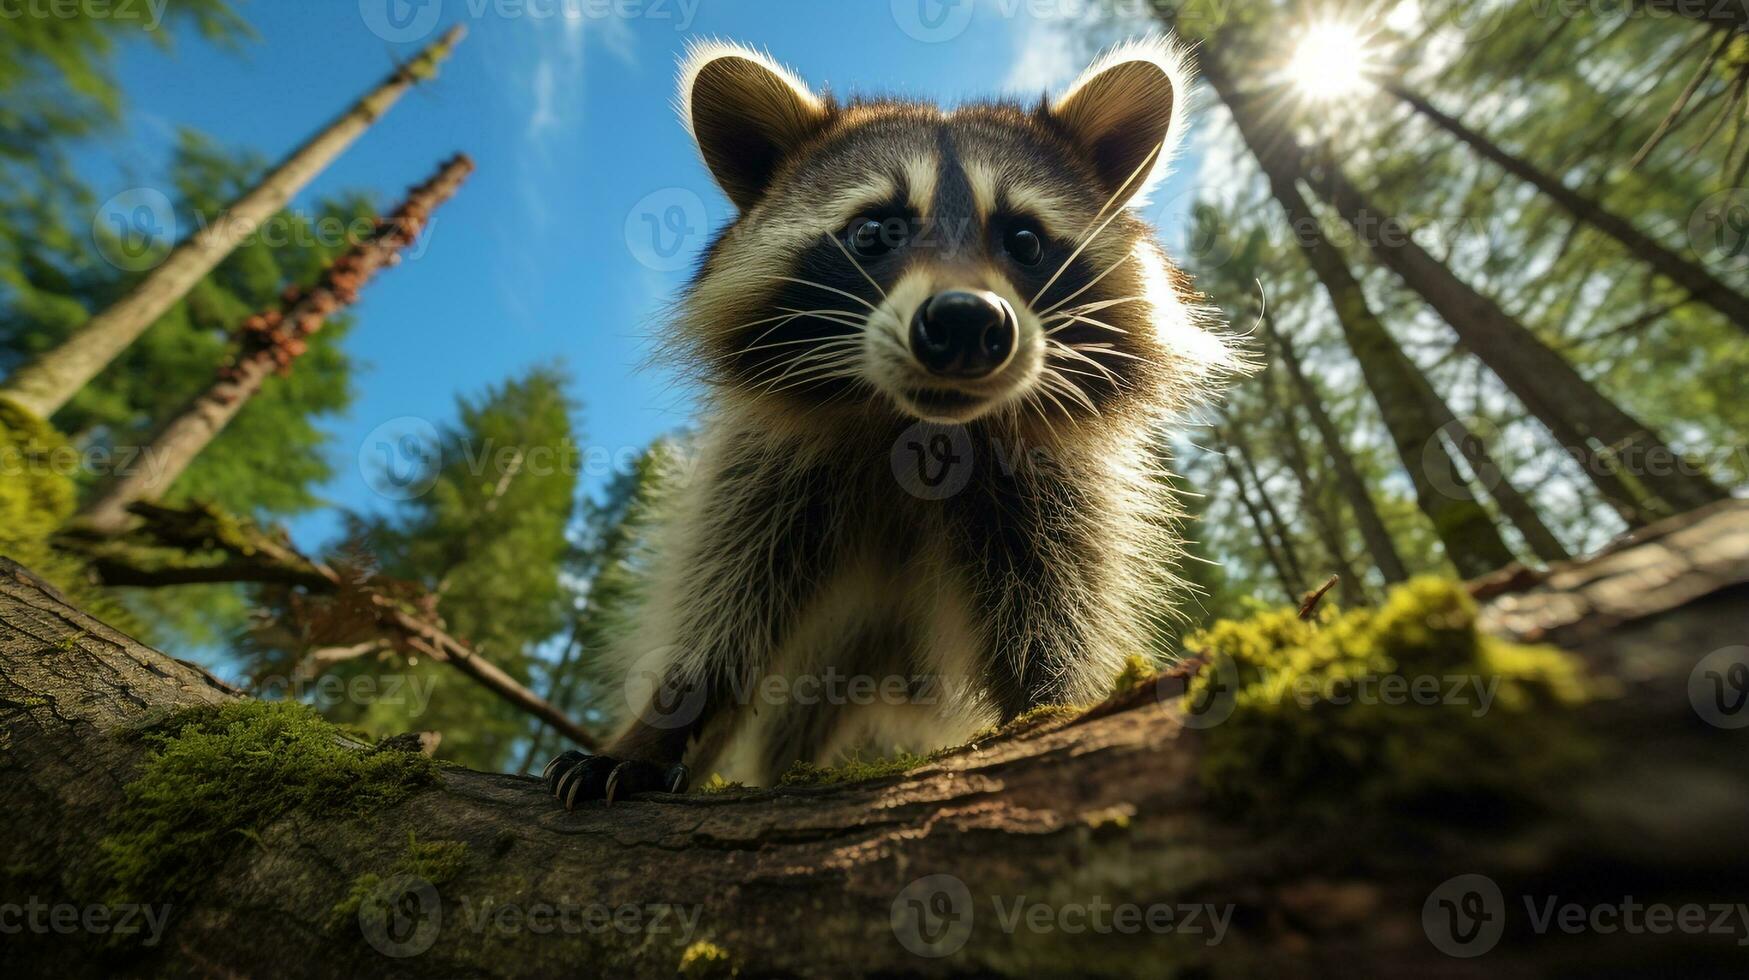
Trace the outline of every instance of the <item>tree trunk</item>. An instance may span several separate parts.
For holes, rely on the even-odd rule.
[[[1502,813],[1466,796],[1414,810],[1351,801],[1334,820],[1242,820],[1212,805],[1200,764],[1234,729],[1185,722],[1176,673],[1078,716],[1042,722],[953,751],[906,775],[819,787],[645,797],[565,813],[533,779],[444,768],[437,783],[365,816],[339,817],[294,808],[260,824],[240,847],[213,859],[193,896],[169,911],[156,944],[104,934],[120,915],[85,874],[150,747],[137,733],[173,709],[230,702],[236,694],[198,668],[138,644],[75,609],[16,565],[0,563],[0,796],[9,818],[0,846],[0,895],[8,968],[18,976],[508,977],[565,975],[672,977],[691,952],[689,975],[796,976],[1375,976],[1724,975],[1741,966],[1740,930],[1534,928],[1548,900],[1594,906],[1738,902],[1749,887],[1749,781],[1737,733],[1699,723],[1687,707],[1696,653],[1738,642],[1749,573],[1749,510],[1737,503],[1648,532],[1642,544],[1569,569],[1564,580],[1498,597],[1481,620],[1511,637],[1527,631],[1571,645],[1616,694],[1571,711],[1607,764],[1579,767],[1549,786],[1550,804]],[[1454,875],[1480,876],[1502,890],[1505,927],[1485,955],[1456,959],[1435,949],[1458,923],[1439,916]],[[410,843],[466,845],[446,874],[390,872]],[[1176,931],[1112,927],[1118,905],[1182,910]],[[366,874],[380,875],[370,915],[335,910]],[[713,975],[703,942],[724,954]],[[1307,715],[1324,724],[1348,708]]]
[[[1366,584],[1348,558],[1341,528],[1334,515],[1326,510],[1311,470],[1309,458],[1298,430],[1299,422],[1291,398],[1276,398],[1269,377],[1262,379],[1266,398],[1282,426],[1282,442],[1286,465],[1293,475],[1299,488],[1303,512],[1311,521],[1333,563],[1335,573],[1340,577],[1342,598],[1345,604],[1350,606],[1365,605],[1369,600]]]
[[[277,212],[418,82],[431,77],[465,32],[458,24],[295,151],[209,225],[189,237],[116,303],[96,314],[63,343],[16,370],[0,386],[0,395],[46,421],[273,214]]]
[[[1300,559],[1289,525],[1283,518],[1264,482],[1256,463],[1249,439],[1245,437],[1238,425],[1229,424],[1224,438],[1257,493],[1258,500],[1293,579],[1300,586],[1297,594],[1302,594],[1312,583],[1305,572],[1305,565]]]
[[[1290,602],[1297,602],[1305,590],[1303,580],[1277,546],[1282,543],[1273,532],[1258,505],[1252,497],[1244,474],[1234,461],[1234,450],[1218,427],[1215,431],[1217,443],[1213,450],[1220,455],[1225,470],[1252,525],[1263,550]]]
[[[1519,531],[1534,554],[1544,562],[1553,563],[1570,559],[1571,555],[1542,519],[1532,504],[1511,482],[1493,459],[1484,442],[1456,417],[1446,402],[1422,376],[1423,392],[1430,409],[1468,464],[1477,481],[1495,502],[1503,516]]]
[[[413,243],[436,207],[448,199],[474,167],[464,154],[445,162],[432,178],[412,190],[403,204],[379,225],[371,238],[357,244],[328,267],[314,287],[297,295],[283,312],[277,310],[251,317],[242,333],[242,349],[215,382],[162,424],[141,454],[141,464],[121,472],[98,491],[75,520],[100,533],[117,534],[134,519],[128,508],[137,501],[158,499],[260,390],[271,373],[287,370],[305,348],[305,338],[317,331],[330,316],[357,300],[359,291],[382,268],[397,263],[400,251]]]
[[[1203,75],[1231,112],[1242,137],[1268,178],[1274,197],[1283,210],[1297,246],[1329,294],[1340,324],[1378,406],[1423,510],[1427,514],[1453,565],[1466,577],[1481,576],[1516,561],[1487,512],[1470,493],[1444,446],[1438,442],[1438,428],[1415,386],[1417,372],[1372,309],[1344,257],[1328,239],[1297,185],[1302,172],[1295,154],[1280,152],[1285,144],[1282,132],[1264,123],[1237,92],[1214,59],[1202,59]]]
[[[1350,225],[1378,259],[1445,319],[1462,341],[1563,444],[1630,526],[1642,526],[1654,519],[1702,507],[1727,497],[1694,462],[1675,453],[1656,432],[1607,398],[1564,359],[1494,301],[1461,281],[1449,268],[1418,245],[1400,219],[1377,208],[1331,164],[1306,175],[1311,186]],[[1301,151],[1290,145],[1284,155],[1297,156]]]
[[[1605,209],[1602,205],[1565,185],[1562,181],[1522,158],[1512,154],[1457,119],[1437,109],[1429,101],[1398,83],[1387,84],[1384,88],[1441,129],[1515,177],[1530,184],[1577,219],[1621,243],[1630,254],[1688,291],[1696,300],[1717,310],[1741,330],[1749,332],[1749,296],[1731,288],[1701,265],[1687,259],[1635,228],[1628,220]]]
[[[1304,373],[1291,343],[1276,327],[1272,315],[1265,311],[1262,321],[1266,332],[1279,353],[1284,367],[1323,442],[1338,484],[1354,515],[1370,556],[1388,585],[1406,580],[1408,573],[1391,534],[1377,508],[1366,482],[1360,475],[1339,431],[1324,406],[1322,395]]]

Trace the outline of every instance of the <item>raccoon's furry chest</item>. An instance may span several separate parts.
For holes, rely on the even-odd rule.
[[[768,783],[796,760],[819,764],[950,745],[1009,714],[1013,686],[1029,671],[1044,671],[1063,702],[1098,696],[1147,630],[1149,584],[1133,559],[1162,545],[1160,531],[1122,503],[1160,498],[1147,471],[1127,472],[1119,459],[1052,457],[1017,432],[996,426],[937,427],[875,424],[827,435],[775,429],[772,420],[730,410],[712,420],[659,545],[655,590],[634,646],[658,655],[643,658],[647,670],[672,670],[723,689],[730,707],[705,728],[688,758],[693,768],[752,783]]]

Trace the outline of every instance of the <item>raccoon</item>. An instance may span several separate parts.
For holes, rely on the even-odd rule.
[[[717,42],[694,46],[683,61],[677,106],[708,169],[738,214],[713,240],[681,301],[663,349],[695,373],[705,393],[695,461],[656,538],[650,595],[622,646],[631,719],[600,755],[566,752],[546,767],[546,786],[565,806],[652,790],[682,791],[693,772],[767,786],[796,761],[817,764],[946,746],[1037,706],[1103,697],[1129,654],[1148,651],[1177,590],[1176,506],[1162,461],[1162,426],[1239,366],[1235,352],[1135,209],[1178,145],[1190,89],[1184,61],[1171,42],[1155,37],[1105,53],[1059,98],[1032,106],[998,101],[949,109],[905,100],[824,96],[760,52]]]

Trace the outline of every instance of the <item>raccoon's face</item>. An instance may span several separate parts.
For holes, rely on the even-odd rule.
[[[1224,345],[1196,324],[1151,229],[1128,208],[1169,153],[1185,96],[1180,62],[1168,44],[1154,42],[1120,48],[1097,63],[1062,98],[1034,109],[993,103],[946,111],[930,105],[885,101],[831,102],[761,54],[715,45],[694,50],[681,73],[681,107],[707,165],[740,214],[712,245],[683,303],[689,341],[717,384],[802,414],[830,406],[884,410],[931,421],[962,422],[1004,411],[1051,427],[1118,415],[1127,399],[1158,405],[1226,354]]]

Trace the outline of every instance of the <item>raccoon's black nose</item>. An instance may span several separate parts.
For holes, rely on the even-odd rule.
[[[913,354],[921,365],[933,374],[959,378],[980,378],[990,375],[1007,363],[1014,351],[1017,340],[1017,326],[1011,308],[992,292],[955,290],[938,293],[920,306],[914,315],[910,331],[910,342]]]

